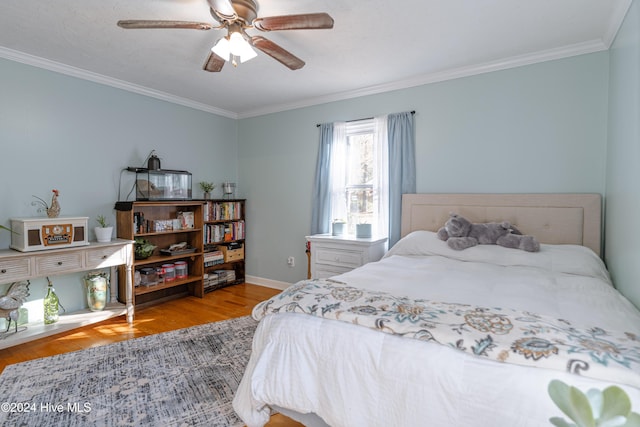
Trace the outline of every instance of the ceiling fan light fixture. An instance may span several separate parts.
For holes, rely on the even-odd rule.
[[[245,38],[238,32],[233,32],[230,36],[229,40],[230,50],[231,55],[235,56],[240,58],[240,62],[243,63],[257,56],[257,54]]]
[[[230,48],[230,44],[229,40],[225,37],[223,37],[212,47],[211,51],[228,62],[231,52]]]
[[[244,50],[244,45],[247,43],[239,32],[232,32],[229,37],[229,44],[230,50],[232,55],[237,56],[241,56]]]
[[[293,71],[304,67],[305,62],[275,43],[261,36],[251,36],[246,33],[245,29],[255,29],[262,31],[329,29],[333,27],[334,19],[326,13],[311,13],[265,17],[258,18],[257,14],[258,8],[257,0],[207,0],[212,17],[219,25],[215,26],[208,23],[171,20],[119,20],[116,25],[126,29],[172,28],[206,30],[227,30],[227,35],[217,40],[201,69],[210,72],[220,72],[225,62],[231,62],[234,66],[252,59],[258,55],[254,47]]]
[[[257,52],[253,49],[249,43],[245,41],[245,42],[242,53],[240,56],[241,63],[243,63],[247,61],[256,57],[257,56]]]
[[[256,57],[257,53],[251,46],[247,40],[238,32],[233,32],[226,37],[221,38],[214,46],[211,50],[217,55],[227,61],[231,61],[235,67],[238,61],[238,59],[241,64]]]

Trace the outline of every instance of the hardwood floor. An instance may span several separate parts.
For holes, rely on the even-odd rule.
[[[136,308],[134,324],[130,326],[122,316],[60,334],[33,341],[6,349],[0,350],[0,373],[7,365],[34,359],[88,348],[167,331],[248,315],[256,304],[278,293],[278,290],[250,284],[241,284],[220,289],[207,294],[202,299],[195,297],[186,297],[143,308]],[[272,427],[298,427],[303,425],[279,414],[273,416],[267,426]]]

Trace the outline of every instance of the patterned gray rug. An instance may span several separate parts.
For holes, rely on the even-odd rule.
[[[257,323],[248,316],[144,337],[7,366],[0,376],[0,426],[243,426],[232,409],[231,402],[250,356],[252,339]]]

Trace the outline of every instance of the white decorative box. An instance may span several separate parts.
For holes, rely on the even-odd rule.
[[[57,218],[13,218],[10,220],[12,232],[10,248],[24,252],[53,249],[81,246],[88,245],[88,217],[59,217]]]

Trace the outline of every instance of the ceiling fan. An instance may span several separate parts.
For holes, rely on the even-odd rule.
[[[257,55],[252,47],[256,48],[270,56],[292,70],[300,69],[304,66],[305,62],[275,43],[261,36],[251,36],[246,33],[247,29],[254,28],[263,32],[287,30],[310,29],[332,29],[334,21],[332,17],[326,13],[315,13],[266,17],[262,18],[257,17],[258,5],[255,0],[207,0],[212,17],[220,24],[216,26],[201,22],[161,20],[119,20],[117,25],[126,29],[194,29],[198,30],[227,29],[227,35],[218,41],[207,58],[203,66],[204,71],[215,72],[221,71],[226,60],[230,60],[235,67],[238,61],[243,62]]]

